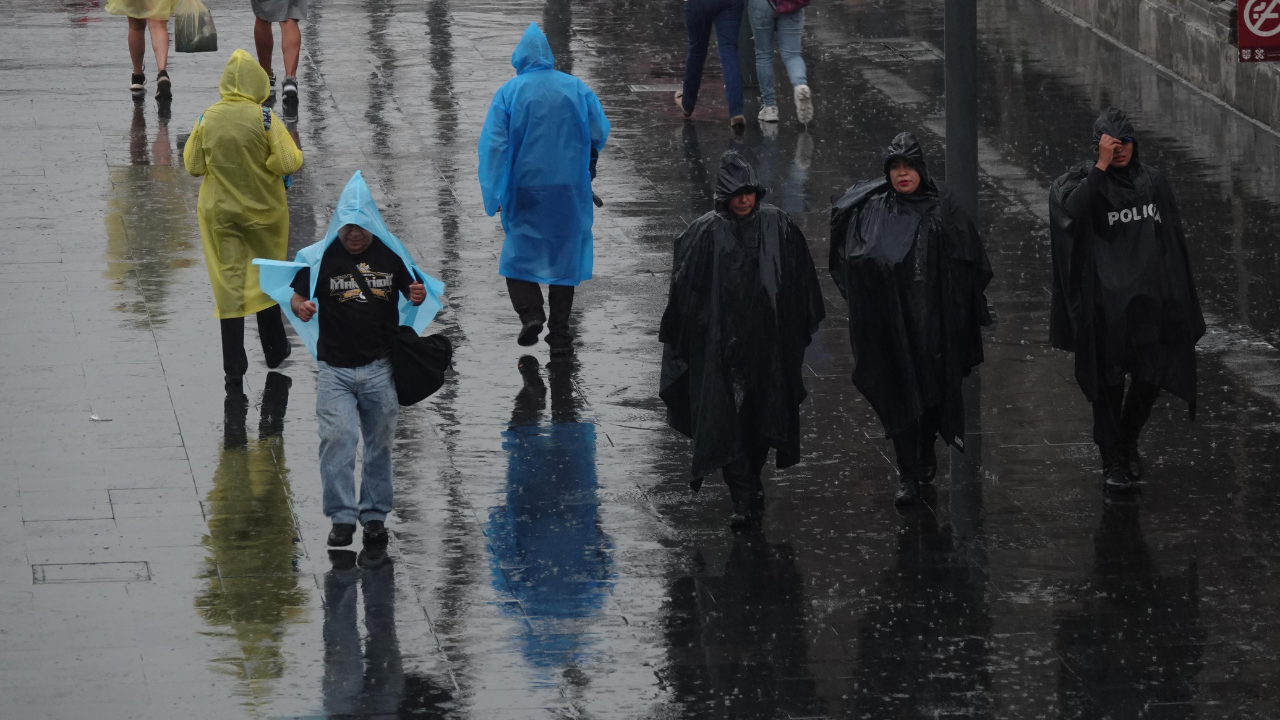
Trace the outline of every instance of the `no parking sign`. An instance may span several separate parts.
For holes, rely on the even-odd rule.
[[[1238,0],[1238,36],[1239,58],[1240,62],[1276,61],[1280,59],[1280,0]]]

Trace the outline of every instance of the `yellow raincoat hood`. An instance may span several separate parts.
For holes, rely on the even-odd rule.
[[[220,98],[227,101],[242,99],[261,105],[268,99],[270,88],[269,76],[255,59],[242,49],[236,49],[225,66],[219,85]]]

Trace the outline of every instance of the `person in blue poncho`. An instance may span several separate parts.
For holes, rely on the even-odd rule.
[[[498,273],[506,278],[510,297],[523,325],[517,340],[523,347],[536,344],[545,324],[550,325],[546,340],[554,356],[571,353],[573,340],[568,323],[575,287],[593,274],[593,200],[591,187],[598,155],[606,141],[610,126],[597,97],[582,81],[554,69],[554,60],[548,40],[535,23],[530,25],[511,57],[518,75],[504,84],[493,98],[479,143],[479,176],[486,213],[491,216],[500,211],[505,237]],[[539,283],[549,285],[550,320],[548,324]]]
[[[357,519],[363,525],[365,545],[387,542],[385,519],[393,507],[391,449],[398,417],[398,398],[390,364],[391,339],[402,324],[420,333],[442,307],[443,284],[420,271],[399,239],[388,230],[359,171],[343,191],[324,239],[299,251],[294,262],[255,259],[263,291],[275,299],[319,363],[316,404],[320,439],[320,471],[323,490],[323,509],[334,525],[327,542],[332,546],[351,545]],[[364,442],[360,495],[357,503],[354,478],[355,453],[362,435]]]

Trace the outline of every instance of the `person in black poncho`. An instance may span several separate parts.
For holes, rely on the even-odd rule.
[[[715,210],[695,220],[676,241],[669,301],[662,319],[659,340],[665,344],[659,394],[668,407],[668,424],[693,439],[692,488],[699,489],[705,476],[721,468],[735,507],[730,524],[737,528],[754,524],[759,518],[762,489],[760,474],[771,447],[776,449],[777,468],[793,466],[799,459],[799,406],[807,394],[801,374],[805,350],[826,312],[806,238],[783,210],[759,202],[765,193],[750,165],[734,152],[724,154],[715,193]]]
[[[1185,400],[1194,419],[1196,392],[1195,342],[1206,332],[1187,258],[1185,236],[1177,200],[1168,182],[1157,169],[1140,162],[1134,128],[1122,111],[1108,107],[1093,125],[1098,158],[1077,164],[1052,184],[1049,199],[1054,270],[1050,338],[1054,347],[1075,352],[1075,376],[1083,393],[1093,403],[1094,439],[1101,452],[1105,489],[1118,492],[1129,491],[1145,470],[1137,449],[1137,440],[1161,388]],[[1126,397],[1126,374],[1133,377]]]
[[[857,183],[832,207],[830,273],[849,306],[850,340],[856,362],[852,380],[878,415],[895,448],[901,481],[895,503],[906,506],[919,500],[920,485],[931,483],[938,467],[934,448],[936,436],[963,451],[964,443],[963,378],[983,360],[980,327],[991,323],[984,292],[993,275],[974,221],[943,184],[930,178],[922,149],[913,134],[903,132],[894,139],[884,163],[884,178]]]

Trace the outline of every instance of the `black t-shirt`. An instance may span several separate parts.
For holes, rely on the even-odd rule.
[[[352,256],[337,239],[327,249],[321,261],[315,297],[319,310],[319,339],[317,345],[317,359],[337,367],[352,368],[366,365],[389,355],[391,338],[399,326],[398,293],[408,297],[409,285],[415,281],[401,258],[375,237],[363,253]],[[308,298],[310,291],[310,268],[303,268],[297,273],[291,286],[301,297]],[[374,297],[366,297],[353,277],[352,266],[357,265]]]

